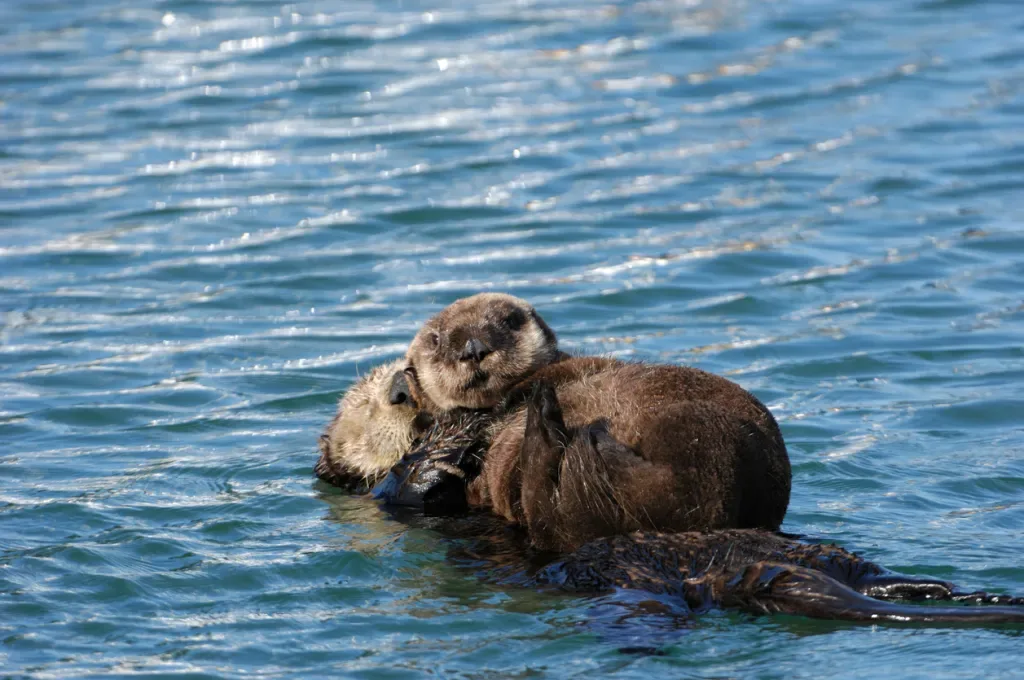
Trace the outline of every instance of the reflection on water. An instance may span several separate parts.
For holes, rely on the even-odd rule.
[[[728,675],[798,674],[815,667],[929,676],[1016,672],[1014,632],[852,628],[815,622],[714,615],[664,635],[672,642],[663,657],[625,656],[587,624],[602,615],[583,601],[482,580],[434,530],[396,522],[365,501],[340,496],[310,481],[316,437],[354,376],[402,351],[422,320],[452,299],[482,290],[510,291],[533,301],[568,349],[695,365],[733,377],[768,403],[779,418],[794,462],[794,493],[786,530],[833,539],[893,568],[948,578],[966,586],[1024,591],[1024,493],[1022,237],[1024,26],[1014,3],[905,0],[861,3],[711,0],[462,2],[366,1],[196,3],[185,0],[67,4],[10,0],[0,6],[0,388],[0,659],[7,672],[45,677],[148,672],[233,676],[257,669],[275,676],[578,673]]]

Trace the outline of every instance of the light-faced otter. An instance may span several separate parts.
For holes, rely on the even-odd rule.
[[[415,436],[429,424],[430,418],[418,408],[409,388],[406,376],[403,372],[404,360],[398,360],[376,367],[352,385],[339,402],[338,411],[319,440],[320,457],[313,470],[317,476],[330,484],[360,493],[370,490],[409,451]]]
[[[696,614],[715,607],[735,608],[756,614],[784,613],[827,619],[866,622],[917,622],[975,624],[1024,623],[1024,598],[978,592],[962,592],[948,582],[892,572],[837,546],[806,543],[766,531],[749,529],[675,533],[639,532],[591,541],[527,578],[515,578],[514,571],[526,569],[533,555],[524,547],[513,566],[506,557],[498,574],[503,582],[550,586],[581,593],[599,593],[624,589],[671,596],[687,612]],[[398,464],[389,476],[391,493],[408,494],[436,493],[433,502],[453,508],[460,501],[457,497],[466,494],[466,479],[478,464],[457,447],[449,447],[451,430],[443,415],[421,438],[415,450]],[[538,446],[542,458],[560,449],[549,437],[561,424],[550,388],[538,387],[532,391],[527,408],[527,440],[536,437],[546,440]],[[534,492],[550,505],[558,504],[557,460],[540,463],[549,479]],[[992,605],[983,607],[924,607],[892,602],[888,600],[937,601]],[[480,416],[460,412],[450,417],[461,425]]]
[[[421,392],[417,394],[423,408],[431,412],[460,408],[490,408],[499,403],[509,389],[541,367],[565,357],[558,349],[555,334],[527,301],[506,294],[482,293],[456,301],[428,320],[414,337],[406,355],[408,366],[414,370]]]

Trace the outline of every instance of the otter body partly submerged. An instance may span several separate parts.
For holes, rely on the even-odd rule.
[[[892,573],[841,548],[797,542],[765,530],[647,531],[629,533],[632,528],[680,529],[690,522],[705,530],[732,523],[774,528],[781,522],[789,494],[789,463],[776,422],[759,400],[729,381],[694,369],[591,358],[566,358],[560,353],[512,383],[512,373],[501,373],[500,380],[472,365],[488,352],[466,338],[464,348],[471,391],[484,386],[488,402],[500,393],[504,403],[493,409],[441,411],[434,404],[432,425],[421,411],[415,369],[397,361],[370,372],[347,393],[322,439],[317,474],[331,483],[359,491],[388,474],[376,490],[379,496],[436,512],[464,513],[470,504],[491,508],[513,522],[512,534],[529,536],[516,550],[506,551],[494,575],[522,572],[514,582],[588,593],[624,590],[668,596],[688,612],[728,606],[756,613],[782,612],[822,618],[876,622],[1024,623],[1024,600],[1007,596],[959,592],[947,582]],[[992,604],[984,607],[926,607],[883,601],[892,599],[933,600]],[[545,548],[562,551],[546,567],[531,569]]]
[[[419,403],[436,415],[450,408],[495,408],[480,477],[470,486],[469,503],[527,527],[536,547],[568,551],[594,538],[643,529],[670,531],[755,527],[777,530],[788,506],[791,478],[789,461],[780,430],[767,408],[750,393],[725,378],[687,367],[627,362],[597,357],[568,357],[559,351],[554,333],[527,302],[506,295],[484,294],[456,301],[423,325],[406,354],[411,388]],[[550,434],[557,442],[529,436],[523,399],[537,383],[552,386],[550,401],[559,409],[559,422],[532,432]],[[534,493],[553,475],[559,482],[546,494]],[[558,463],[553,468],[549,460],[556,448]]]
[[[946,581],[894,573],[839,547],[799,541],[770,531],[747,529],[700,532],[637,532],[594,539],[565,554],[546,553],[556,560],[526,576],[515,577],[539,561],[535,538],[537,527],[529,525],[530,545],[521,544],[517,558],[506,550],[494,573],[503,581],[594,594],[625,590],[670,597],[673,612],[699,613],[714,608],[733,608],[757,614],[785,613],[827,619],[867,622],[911,622],[969,624],[1024,623],[1024,598],[978,592],[962,592]],[[478,413],[454,412],[442,415],[419,441],[415,451],[398,464],[377,492],[393,501],[398,494],[404,504],[427,498],[436,509],[464,508],[466,489],[480,462],[459,445],[451,446],[451,424],[456,422],[474,432],[486,426],[486,417]],[[551,406],[549,387],[534,390],[526,408],[526,438],[545,437],[542,430],[558,419]],[[537,502],[541,518],[557,504],[557,471],[549,475],[547,485],[536,490],[541,501],[530,501],[523,490],[524,505]],[[926,601],[994,605],[990,606],[919,606],[890,600]]]
[[[577,592],[594,593],[620,589],[631,589],[673,596],[691,612],[698,613],[713,608],[734,608],[756,614],[792,614],[824,619],[864,622],[983,624],[1024,623],[1024,598],[978,592],[960,592],[949,582],[894,573],[836,546],[804,543],[759,530],[729,530],[704,533],[640,533],[597,540],[588,544],[542,571],[536,582],[549,583]],[[920,606],[890,600],[972,603],[995,606]]]

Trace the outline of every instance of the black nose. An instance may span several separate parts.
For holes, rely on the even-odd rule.
[[[393,405],[406,404],[415,407],[416,405],[411,393],[407,379],[404,372],[399,371],[393,376],[389,391],[389,402]]]
[[[464,361],[472,359],[478,362],[483,360],[492,350],[481,341],[475,338],[471,338],[466,343],[459,358]]]

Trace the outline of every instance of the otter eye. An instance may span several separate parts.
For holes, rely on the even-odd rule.
[[[504,319],[504,323],[510,330],[515,331],[519,330],[525,323],[526,317],[522,310],[516,309]]]
[[[429,337],[430,344],[432,348],[437,348],[440,343],[440,337],[438,333],[432,332]]]

